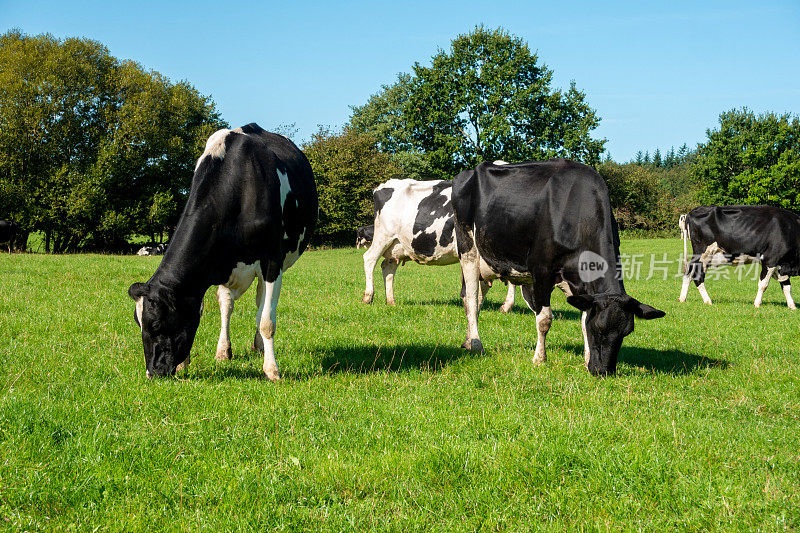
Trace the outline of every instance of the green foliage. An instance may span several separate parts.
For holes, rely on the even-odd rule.
[[[604,162],[597,167],[599,172],[607,181],[612,209],[621,230],[634,230],[657,234],[672,233],[676,231],[678,217],[697,205],[697,188],[691,162],[667,168],[633,162],[622,164],[611,162]]]
[[[727,111],[720,115],[718,129],[707,130],[707,142],[699,146],[696,174],[702,185],[701,199],[706,203],[721,204],[763,204],[796,209],[800,204],[800,118],[787,113],[780,115],[772,113],[757,115],[746,108]]]
[[[16,30],[0,36],[0,153],[0,216],[15,218],[28,231],[44,231],[48,249],[59,252],[88,248],[114,249],[135,232],[155,233],[169,230],[175,223],[188,191],[196,158],[209,134],[224,125],[212,102],[185,82],[174,83],[156,72],[148,72],[135,62],[115,60],[101,43],[85,39],[58,40],[49,35],[27,36]]]
[[[572,84],[567,91],[551,90],[552,71],[540,64],[525,42],[501,30],[490,30],[480,27],[453,40],[449,51],[441,51],[433,56],[430,68],[415,62],[413,75],[401,74],[395,84],[386,86],[363,106],[354,108],[350,123],[356,130],[374,133],[382,150],[397,153],[414,150],[428,162],[425,171],[430,178],[450,179],[458,172],[486,160],[502,159],[516,161],[562,156],[593,164],[597,163],[605,141],[592,139],[590,134],[598,125],[599,119],[585,101],[585,95]],[[406,159],[398,158],[405,171]]]
[[[386,154],[379,151],[374,136],[359,132],[352,128],[347,127],[338,133],[322,127],[303,148],[311,164],[316,180],[320,204],[320,218],[314,241],[338,244],[354,241],[354,228],[373,222],[372,190],[379,184],[389,179],[403,177],[400,169]]]

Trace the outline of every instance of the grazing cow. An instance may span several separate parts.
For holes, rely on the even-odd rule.
[[[367,247],[372,242],[374,234],[374,225],[369,225],[358,228],[356,232],[356,248],[358,249],[362,246]]]
[[[0,220],[0,244],[6,243],[8,252],[11,253],[14,247],[16,237],[19,231],[19,226],[15,221]]]
[[[168,249],[160,265],[148,282],[132,284],[128,292],[136,303],[135,319],[141,328],[148,376],[174,374],[178,365],[189,362],[189,354],[201,315],[203,296],[210,285],[219,285],[217,293],[222,315],[222,329],[217,349],[217,358],[230,358],[230,343],[227,330],[233,303],[257,279],[257,332],[254,344],[264,351],[263,371],[270,380],[280,379],[273,344],[276,322],[276,312],[283,272],[293,264],[305,249],[317,222],[318,198],[312,170],[306,157],[291,141],[280,135],[266,132],[254,123],[234,130],[220,129],[208,139],[204,152],[197,163],[188,199]]]
[[[504,165],[483,163],[474,169],[461,172],[454,180],[452,195],[456,226],[456,238],[466,289],[464,304],[468,325],[468,334],[463,346],[474,351],[484,351],[478,333],[479,281],[498,278],[522,285],[523,298],[536,315],[537,342],[533,363],[542,363],[546,360],[545,339],[551,324],[550,296],[554,285],[560,285],[568,295],[567,302],[582,311],[585,365],[593,375],[615,373],[618,353],[624,337],[634,331],[634,316],[647,319],[663,317],[663,312],[636,300],[625,293],[619,263],[619,238],[604,179],[590,167],[564,159]]]
[[[704,284],[706,270],[710,266],[756,262],[761,262],[761,272],[754,306],[760,307],[764,292],[773,276],[781,284],[789,309],[797,308],[791,296],[790,276],[800,275],[800,215],[788,210],[770,206],[701,206],[680,217],[679,221],[684,247],[684,277],[679,301],[684,302],[687,298],[690,282],[694,281],[705,304],[712,304]],[[692,242],[693,256],[689,259],[687,253],[687,239]]]
[[[141,256],[145,256],[162,255],[165,253],[169,243],[163,243],[155,246],[143,246],[137,251],[136,255]]]
[[[398,266],[410,260],[429,265],[450,265],[459,261],[455,244],[453,211],[451,202],[452,182],[443,180],[433,181],[421,181],[410,179],[392,179],[374,189],[373,194],[375,220],[374,225],[363,228],[372,228],[372,244],[363,256],[366,281],[365,291],[362,301],[368,304],[372,302],[374,293],[373,274],[378,259],[383,255],[382,268],[387,305],[395,305],[393,290],[393,279]],[[502,308],[503,312],[508,312],[514,305],[514,286],[509,284],[507,296]],[[490,284],[483,284],[483,295]]]

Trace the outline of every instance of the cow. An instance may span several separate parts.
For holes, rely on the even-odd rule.
[[[393,279],[398,266],[410,260],[427,265],[450,265],[459,261],[454,238],[454,221],[451,200],[452,182],[448,180],[422,181],[410,179],[391,179],[373,190],[373,203],[375,216],[372,243],[363,256],[366,284],[362,302],[368,304],[372,302],[374,294],[373,273],[379,257],[385,257],[381,264],[387,305],[395,305]],[[509,285],[506,299],[500,310],[507,313],[514,305],[514,285]],[[482,286],[483,295],[488,289],[489,283]]]
[[[358,250],[362,246],[366,247],[372,242],[374,234],[374,225],[369,225],[361,227],[356,230],[356,247]]]
[[[533,362],[538,365],[546,361],[545,340],[552,321],[550,298],[554,286],[558,285],[568,294],[567,301],[582,312],[581,320],[584,342],[584,365],[594,375],[613,374],[616,370],[617,357],[624,337],[634,331],[634,317],[652,319],[664,316],[663,312],[636,300],[625,292],[619,260],[619,240],[616,222],[612,214],[607,187],[602,177],[590,167],[564,158],[544,161],[502,165],[481,162],[474,170],[461,171],[453,181],[452,199],[455,217],[456,241],[466,288],[464,306],[468,327],[467,337],[462,346],[468,350],[483,352],[477,325],[480,282],[498,278],[522,285],[522,297],[536,315],[537,341]]]
[[[305,155],[287,138],[264,130],[253,123],[240,128],[219,130],[210,136],[196,165],[187,202],[163,259],[148,282],[131,284],[128,293],[136,303],[135,320],[141,329],[147,376],[173,375],[180,364],[188,364],[190,351],[201,317],[203,296],[210,285],[219,285],[217,296],[221,308],[222,324],[217,350],[217,359],[231,357],[228,324],[234,301],[257,279],[257,332],[254,344],[264,352],[263,373],[272,381],[280,378],[273,345],[276,323],[276,312],[283,274],[306,249],[318,219],[318,197],[312,169]]]
[[[687,299],[690,282],[694,281],[705,304],[712,304],[704,283],[706,272],[709,266],[761,262],[761,270],[754,304],[757,308],[761,306],[763,295],[772,277],[776,278],[781,285],[789,309],[797,309],[791,295],[790,277],[800,274],[800,215],[791,211],[770,206],[700,206],[679,218],[684,250],[684,275],[679,301],[683,302]],[[690,259],[687,254],[687,240],[691,241],[693,254]]]
[[[10,254],[13,251],[16,237],[19,232],[19,226],[16,222],[8,220],[0,220],[0,244],[7,244],[7,249]]]
[[[139,249],[135,254],[139,256],[144,256],[163,255],[168,247],[168,243],[163,243],[153,246],[144,246]]]

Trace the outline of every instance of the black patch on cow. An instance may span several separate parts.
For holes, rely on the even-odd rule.
[[[259,134],[266,131],[262,129],[262,128],[255,123],[250,123],[240,128],[242,133],[249,134]]]
[[[455,220],[453,216],[445,222],[442,233],[439,240],[439,247],[446,247],[450,245],[454,238],[454,234]]]
[[[427,257],[433,256],[437,242],[437,234],[430,229],[435,221],[444,217],[450,217],[445,222],[441,241],[451,242],[453,238],[454,225],[452,204],[444,192],[452,187],[452,182],[447,181],[435,184],[430,195],[424,198],[419,204],[413,228],[414,237],[411,243],[412,248],[417,255]]]
[[[380,188],[374,192],[373,196],[374,210],[374,215],[377,216],[380,212],[385,204],[391,197],[394,191],[394,188]]]

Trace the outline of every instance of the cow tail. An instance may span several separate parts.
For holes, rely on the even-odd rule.
[[[683,243],[683,272],[686,273],[688,266],[688,254],[687,241],[690,237],[686,214],[682,214],[679,218],[679,227],[681,231],[681,236]]]

